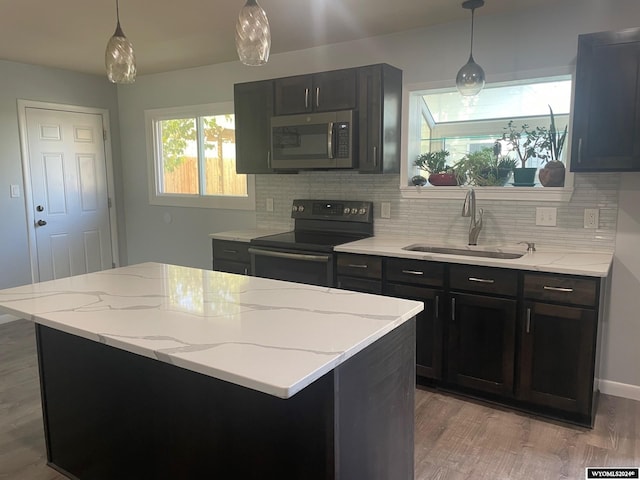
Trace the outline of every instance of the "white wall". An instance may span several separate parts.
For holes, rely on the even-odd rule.
[[[19,137],[17,100],[21,99],[102,108],[110,111],[115,176],[119,178],[121,174],[119,156],[120,151],[116,88],[103,77],[76,73],[57,69],[28,65],[0,60],[0,77],[2,84],[0,91],[0,289],[24,284],[32,282],[29,255],[20,143]],[[126,248],[122,204],[116,200],[116,205],[119,209],[121,223],[119,227],[121,260],[126,262]],[[13,183],[20,186],[21,196],[17,198],[10,198],[10,187]],[[121,182],[117,181],[116,198],[122,198]]]
[[[220,211],[158,207],[148,205],[144,109],[232,100],[233,83],[382,62],[390,63],[404,70],[404,84],[431,82],[452,85],[457,71],[468,58],[469,21],[453,24],[273,56],[266,67],[245,67],[236,62],[142,77],[134,85],[118,87],[122,145],[127,241],[130,263],[155,260],[208,268],[211,255],[207,234],[211,232],[253,227],[256,223],[256,212]],[[485,68],[489,82],[510,78],[525,78],[572,67],[575,63],[578,34],[633,27],[640,23],[640,3],[636,0],[565,0],[544,8],[512,14],[476,17],[475,60]],[[630,313],[637,310],[633,298],[638,292],[635,283],[620,283],[617,279],[614,288],[610,321],[606,324],[607,342],[604,347],[604,377],[612,385],[623,384],[633,394],[640,392],[640,369],[629,348],[640,341],[637,321]],[[640,277],[640,265],[628,261],[636,254],[630,246],[640,240],[638,226],[630,230],[631,241],[617,244],[616,270],[629,269],[628,277]],[[581,225],[582,208],[568,208],[563,214],[565,222]],[[350,188],[366,197],[369,184],[364,177],[354,180]],[[282,218],[267,218],[259,210],[258,219],[287,224],[286,209],[282,209]],[[609,226],[614,230],[617,216],[616,205],[611,212]],[[270,188],[271,179],[260,177],[256,185]],[[609,198],[607,205],[615,204],[618,176],[613,183],[613,199]],[[624,211],[635,204],[624,194],[623,199]],[[606,177],[592,177],[596,184],[611,183]],[[284,182],[298,182],[302,177],[291,175]],[[162,220],[167,211],[174,221],[168,224]],[[583,176],[582,180],[588,193],[589,176]],[[629,222],[620,215],[624,226]],[[593,198],[594,205],[601,200]],[[451,210],[460,210],[457,204]]]

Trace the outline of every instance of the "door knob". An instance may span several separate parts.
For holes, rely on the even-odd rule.
[[[44,220],[41,219],[36,222],[38,226],[44,226],[48,223]]]

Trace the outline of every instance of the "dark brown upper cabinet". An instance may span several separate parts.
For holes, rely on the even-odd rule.
[[[246,174],[272,173],[270,157],[271,153],[270,124],[273,111],[273,80],[265,80],[238,84],[234,84],[234,102],[236,146],[236,172]]]
[[[355,109],[357,101],[357,91],[356,82],[357,72],[355,68],[281,78],[275,80],[275,94],[274,115],[282,115]]]
[[[576,70],[571,159],[571,172],[640,171],[640,27],[616,32],[608,32],[580,35],[578,41],[578,49]]]

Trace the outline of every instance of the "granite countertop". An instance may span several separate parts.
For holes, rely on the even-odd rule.
[[[156,263],[135,265],[8,289],[0,291],[0,310],[72,334],[282,398],[290,397],[423,310],[423,304],[419,302],[280,281]]]
[[[514,244],[510,245],[492,246],[445,245],[427,241],[422,237],[376,236],[337,246],[334,250],[341,252],[437,261],[441,262],[506,268],[533,271],[601,277],[608,276],[612,264],[613,253],[605,253],[583,252],[573,250],[547,249],[541,246],[536,246],[536,251],[532,253],[526,253],[526,245]],[[414,244],[425,244],[433,246],[439,246],[460,248],[472,250],[492,250],[511,253],[525,253],[522,257],[515,259],[504,259],[457,255],[442,254],[403,250],[403,247]]]
[[[209,234],[209,237],[213,239],[230,241],[249,242],[253,239],[258,237],[277,234],[285,232],[290,230],[282,228],[283,229],[252,229],[238,230],[219,232]]]

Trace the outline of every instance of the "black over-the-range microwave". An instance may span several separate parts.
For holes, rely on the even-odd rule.
[[[271,167],[275,169],[336,169],[343,168],[347,169],[357,167],[357,142],[356,127],[352,110],[280,116],[271,117]]]

